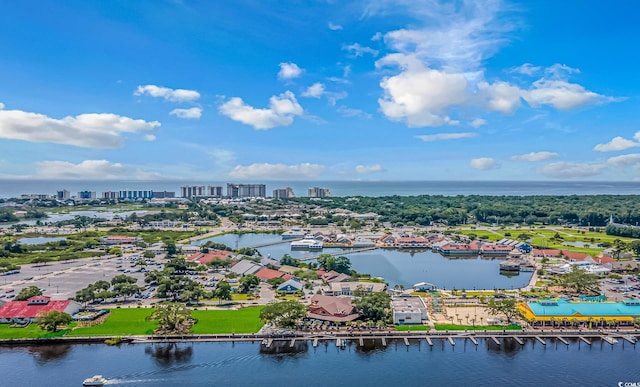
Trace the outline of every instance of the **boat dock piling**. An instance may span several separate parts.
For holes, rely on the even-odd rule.
[[[591,345],[591,341],[586,338],[582,336],[581,336],[578,338],[587,344],[587,345]]]
[[[455,342],[452,337],[448,337],[447,339],[451,345],[451,346],[455,346]]]
[[[501,344],[499,340],[494,336],[489,337],[494,341],[496,345],[500,345]]]
[[[313,347],[316,348],[317,348],[318,342],[318,338],[316,338],[318,337],[314,338],[313,343]]]
[[[513,336],[515,337],[513,337],[515,341],[519,343],[520,345],[524,345],[525,344],[523,340],[521,338],[517,337]]]
[[[433,343],[430,337],[426,337],[426,340],[429,346],[433,346]]]
[[[565,339],[559,336],[556,338],[563,343],[568,346],[569,344],[569,342]]]
[[[546,341],[539,336],[535,336],[536,340],[538,340],[542,345],[546,345]]]
[[[404,337],[404,342],[406,346],[410,346],[410,344],[407,337]]]
[[[469,337],[469,338],[474,345],[478,346],[478,344],[477,340],[473,337]]]

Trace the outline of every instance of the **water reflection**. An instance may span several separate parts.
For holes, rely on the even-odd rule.
[[[34,358],[39,365],[43,365],[51,361],[55,361],[64,359],[70,352],[72,348],[72,345],[43,345],[37,346],[26,347],[27,351],[34,356]]]
[[[176,343],[170,343],[168,344],[163,344],[147,346],[144,351],[147,354],[151,355],[158,365],[163,366],[170,366],[189,362],[191,360],[193,353],[193,347],[190,345],[186,346],[182,346]]]

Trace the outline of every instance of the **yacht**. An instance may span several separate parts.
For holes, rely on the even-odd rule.
[[[101,375],[95,375],[95,376],[88,378],[83,381],[83,386],[104,386],[107,380]]]

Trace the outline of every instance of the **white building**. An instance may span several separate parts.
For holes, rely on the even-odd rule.
[[[402,325],[411,324],[422,324],[422,320],[428,320],[427,308],[422,298],[413,296],[392,297],[391,306],[393,313],[393,318],[394,324]]]

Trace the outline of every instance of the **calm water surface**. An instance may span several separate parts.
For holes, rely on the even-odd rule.
[[[439,254],[426,250],[418,251],[382,249],[368,251],[345,255],[352,261],[352,268],[359,272],[382,277],[393,287],[397,284],[409,287],[420,282],[429,282],[441,288],[474,289],[489,289],[500,288],[507,289],[523,287],[527,284],[531,277],[532,273],[528,272],[507,276],[500,273],[499,267],[500,259],[481,259],[477,257],[451,258],[446,258]],[[209,240],[225,244],[233,248],[238,248],[282,241],[281,235],[271,234],[226,234],[193,243],[201,244]],[[263,256],[269,255],[273,258],[280,259],[285,253],[297,258],[303,258],[316,256],[321,253],[338,253],[345,250],[337,248],[326,248],[319,251],[291,250],[288,240],[279,244],[257,248]]]
[[[592,347],[577,343],[542,345],[528,341],[523,348],[515,342],[498,346],[487,340],[480,340],[478,348],[459,339],[455,347],[436,339],[432,348],[424,343],[407,347],[401,342],[390,342],[387,348],[369,348],[366,352],[352,344],[341,350],[329,343],[320,345],[315,350],[308,342],[297,346],[297,353],[281,354],[262,354],[257,343],[199,343],[127,345],[118,348],[101,345],[47,346],[0,349],[1,381],[2,386],[80,386],[83,379],[100,373],[109,379],[109,385],[135,386],[278,386],[284,385],[313,387],[338,386],[392,386],[397,385],[440,386],[617,386],[619,382],[640,382],[639,351],[631,345],[593,343]]]

